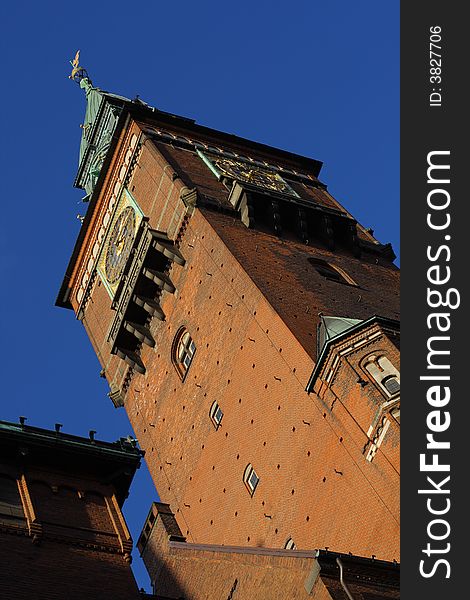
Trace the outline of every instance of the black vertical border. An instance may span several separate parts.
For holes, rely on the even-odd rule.
[[[401,219],[402,325],[402,483],[401,490],[402,524],[401,546],[402,599],[423,598],[430,600],[462,596],[470,597],[470,557],[468,550],[470,539],[468,457],[470,392],[465,384],[470,375],[470,352],[467,341],[469,337],[467,260],[470,237],[470,196],[466,179],[470,176],[470,152],[466,149],[470,118],[470,103],[467,99],[470,76],[469,26],[464,14],[465,4],[430,0],[426,2],[401,2]],[[442,357],[442,363],[450,364],[450,382],[451,400],[441,411],[449,411],[451,419],[450,429],[434,436],[451,444],[450,450],[439,451],[439,462],[450,464],[450,472],[423,473],[419,467],[419,454],[426,452],[427,416],[433,408],[427,403],[426,394],[430,381],[420,381],[420,375],[427,375],[427,341],[437,330],[427,328],[427,315],[436,311],[450,313],[451,326],[448,332],[450,355]],[[427,156],[430,151],[450,150],[450,185],[439,185],[450,193],[451,201],[448,211],[452,219],[447,231],[433,231],[427,225],[427,196],[433,185],[427,182]],[[440,516],[430,514],[427,507],[427,497],[432,498],[434,508],[444,508],[448,497],[451,503],[449,512],[441,516],[451,526],[449,537],[440,541],[429,539],[427,531],[429,523]],[[460,306],[455,309],[431,309],[427,302],[427,287],[442,290],[454,288],[460,292]],[[430,82],[430,27],[441,26],[442,82]],[[429,284],[426,271],[434,264],[451,267],[450,283],[439,286]],[[450,474],[450,481],[441,489],[450,489],[450,494],[418,495],[418,489],[432,489],[426,478],[427,474],[438,483]],[[447,262],[447,251],[443,251],[436,262],[430,262],[426,255],[428,246],[436,250],[442,245],[448,245],[452,256]],[[442,106],[430,106],[429,98],[432,88],[441,88]],[[420,560],[425,560],[424,570],[429,573],[436,567],[435,574],[427,579],[420,574]],[[445,526],[434,525],[432,530],[436,535],[444,534]],[[434,552],[428,557],[423,551],[429,542]],[[450,578],[446,564],[435,564],[441,558],[450,562]],[[441,552],[448,544],[449,552]],[[444,210],[438,216],[444,218]]]

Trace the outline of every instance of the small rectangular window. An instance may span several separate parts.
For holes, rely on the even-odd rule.
[[[253,470],[250,476],[248,483],[251,489],[254,490],[256,487],[259,481],[259,479],[255,471]]]
[[[398,377],[392,376],[382,381],[382,383],[390,394],[393,395],[399,392],[400,390],[400,383],[397,378]]]
[[[172,361],[176,368],[181,378],[184,379],[193,359],[196,350],[196,346],[189,333],[183,328],[181,328],[175,337],[175,341],[172,348]]]
[[[210,413],[210,417],[216,429],[220,426],[223,416],[223,412],[220,407],[216,401],[215,400],[211,407]]]
[[[219,406],[214,416],[214,419],[217,424],[218,425],[219,425],[222,419],[223,415],[223,413]]]
[[[252,496],[253,495],[260,480],[250,462],[246,467],[244,473],[243,479],[247,488]]]

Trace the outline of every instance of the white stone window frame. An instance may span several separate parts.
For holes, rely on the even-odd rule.
[[[379,448],[384,440],[391,423],[392,418],[400,423],[399,417],[400,403],[400,388],[396,392],[392,394],[383,383],[391,378],[395,378],[400,386],[400,373],[394,366],[384,353],[376,352],[366,357],[362,362],[362,367],[369,377],[387,399],[381,404],[371,425],[367,433],[369,440],[364,448],[365,459],[372,462]]]
[[[367,461],[372,462],[377,452],[383,441],[390,426],[390,420],[387,414],[382,417],[376,427],[370,426],[368,433],[369,441],[365,448],[365,456]]]
[[[295,543],[292,537],[289,537],[286,541],[284,545],[284,549],[287,550],[296,550],[297,548]]]
[[[398,404],[390,410],[390,414],[395,420],[399,425],[400,423],[400,405]]]
[[[395,398],[401,394],[399,388],[396,393],[391,393],[384,383],[392,378],[395,378],[400,386],[400,373],[394,366],[385,354],[379,354],[375,353],[368,356],[362,363],[362,367],[363,369],[385,395],[390,398]]]
[[[209,414],[212,422],[216,430],[220,427],[224,414],[217,401],[214,401],[211,406],[210,412]]]
[[[260,479],[253,467],[251,463],[246,466],[243,477],[243,480],[251,496],[253,496],[259,483]]]
[[[181,328],[175,337],[172,353],[172,360],[182,380],[184,380],[193,360],[196,350],[196,346],[189,331],[185,328]]]

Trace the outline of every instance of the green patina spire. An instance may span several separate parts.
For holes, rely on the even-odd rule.
[[[106,157],[122,106],[124,101],[130,102],[126,99],[109,93],[93,85],[85,68],[79,64],[80,51],[78,51],[73,61],[70,61],[73,66],[70,78],[80,85],[85,92],[86,100],[86,109],[84,122],[82,126],[82,135],[79,156],[79,168],[75,184],[76,186],[86,190],[87,194],[85,199],[89,200],[97,182],[103,164]]]
[[[80,87],[85,90],[86,100],[86,109],[84,122],[82,126],[82,137],[80,147],[79,161],[81,162],[88,146],[88,141],[91,136],[90,128],[92,128],[99,111],[103,98],[103,94],[101,90],[93,86],[91,80],[87,77],[83,77],[79,83]]]

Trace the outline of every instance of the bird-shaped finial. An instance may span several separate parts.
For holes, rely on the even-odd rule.
[[[80,55],[80,49],[76,53],[75,58],[69,62],[73,67],[69,78],[79,83],[83,78],[88,78],[88,75],[86,69],[79,65]]]

